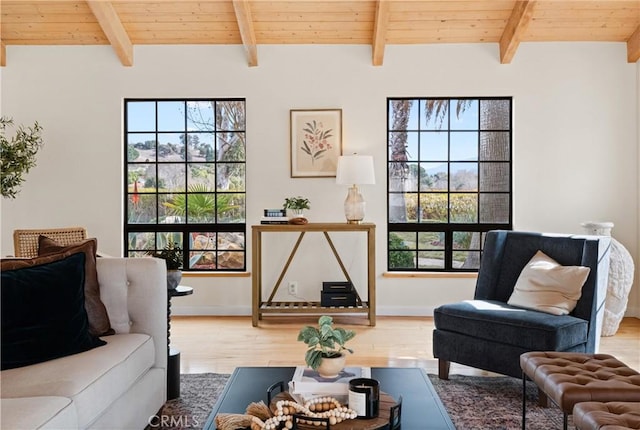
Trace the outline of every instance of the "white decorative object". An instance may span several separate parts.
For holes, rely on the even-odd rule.
[[[601,336],[610,336],[615,335],[626,310],[628,298],[633,281],[634,273],[634,263],[630,254],[622,244],[612,237],[611,238],[611,248],[608,283],[602,331]],[[604,236],[611,236],[611,231],[614,225],[612,222],[586,222],[581,224],[588,234]]]

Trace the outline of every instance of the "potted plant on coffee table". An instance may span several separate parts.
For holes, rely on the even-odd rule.
[[[305,343],[308,347],[305,356],[305,362],[311,368],[318,371],[319,375],[325,378],[335,378],[345,366],[346,359],[345,352],[353,353],[353,350],[345,346],[346,342],[355,337],[355,331],[333,326],[333,318],[325,315],[319,318],[317,327],[311,326],[305,326],[299,332],[297,340]]]
[[[177,243],[169,242],[160,252],[156,252],[151,254],[153,257],[164,259],[167,267],[167,289],[175,289],[178,285],[182,276],[181,270],[183,261],[183,255],[182,250]]]

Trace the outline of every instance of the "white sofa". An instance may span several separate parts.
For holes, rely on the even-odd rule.
[[[0,371],[1,403],[1,429],[80,429],[89,428],[142,430],[159,410],[166,400],[167,336],[167,306],[166,267],[163,260],[152,258],[97,258],[97,267],[101,298],[107,309],[111,325],[117,334],[101,337],[108,344],[85,352],[33,365]]]

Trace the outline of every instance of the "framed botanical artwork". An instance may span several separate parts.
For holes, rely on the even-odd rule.
[[[342,109],[333,109],[297,110],[291,109],[290,114],[290,131],[291,177],[335,177],[338,159],[342,152]]]

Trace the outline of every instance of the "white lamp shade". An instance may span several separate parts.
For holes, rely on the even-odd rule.
[[[337,184],[343,184],[352,185],[356,184],[361,185],[375,184],[374,165],[372,156],[366,155],[348,155],[339,157],[337,166],[336,181]]]

